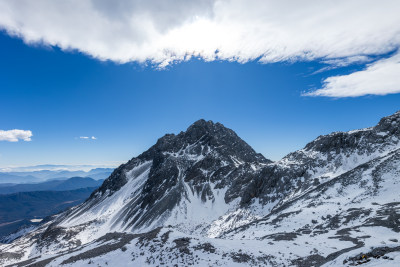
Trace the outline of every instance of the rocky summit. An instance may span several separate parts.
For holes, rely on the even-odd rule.
[[[117,168],[84,203],[59,214],[49,217],[34,229],[14,233],[9,243],[0,245],[0,265],[5,266],[96,266],[280,266],[400,266],[400,111],[383,119],[374,127],[346,132],[337,132],[319,137],[300,150],[291,153],[279,161],[273,162],[256,152],[233,131],[218,123],[199,119],[184,132],[164,135],[151,148]]]

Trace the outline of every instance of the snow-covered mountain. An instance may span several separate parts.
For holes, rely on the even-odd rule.
[[[10,243],[0,246],[0,265],[37,266],[85,266],[90,263],[100,266],[142,266],[146,265],[183,266],[191,265],[212,266],[351,266],[361,264],[365,266],[400,266],[400,161],[400,111],[381,120],[375,127],[347,132],[338,132],[319,137],[300,150],[292,153],[277,162],[272,162],[256,152],[232,131],[221,124],[202,120],[196,122],[183,133],[165,135],[150,149],[117,168],[98,190],[94,192],[86,202],[67,211],[49,218],[35,229]]]

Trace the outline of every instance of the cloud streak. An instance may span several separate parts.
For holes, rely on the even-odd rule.
[[[17,142],[20,140],[27,141],[31,141],[31,137],[33,136],[32,132],[30,130],[26,130],[12,129],[14,130],[10,130],[4,131],[5,130],[0,130],[0,141]]]
[[[343,75],[330,77],[324,80],[322,88],[312,92],[304,93],[305,96],[346,97],[356,97],[366,95],[382,95],[400,93],[400,53],[398,53],[389,58],[380,60],[368,65],[366,69],[352,73],[348,75]]]

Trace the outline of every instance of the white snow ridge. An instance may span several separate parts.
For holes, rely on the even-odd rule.
[[[337,132],[319,137],[300,150],[289,154],[280,161],[272,162],[256,152],[231,130],[218,123],[200,120],[178,135],[169,134],[159,139],[153,147],[117,168],[111,175],[84,203],[52,217],[43,219],[39,226],[11,236],[6,243],[0,245],[0,266],[8,266],[144,266],[373,266],[400,266],[400,112],[382,119],[375,127],[347,132]]]

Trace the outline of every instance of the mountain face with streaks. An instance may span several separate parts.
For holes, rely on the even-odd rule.
[[[185,266],[189,265],[212,266],[350,266],[362,264],[366,266],[397,266],[400,259],[400,126],[400,111],[383,119],[374,127],[347,132],[337,132],[319,137],[301,149],[274,163],[257,153],[231,130],[218,123],[200,120],[178,135],[168,134],[158,140],[150,149],[114,170],[110,177],[82,204],[47,219],[35,229],[10,243],[0,245],[0,264],[67,266],[84,266],[90,262],[99,265],[126,266],[127,262],[141,266],[146,265]]]

